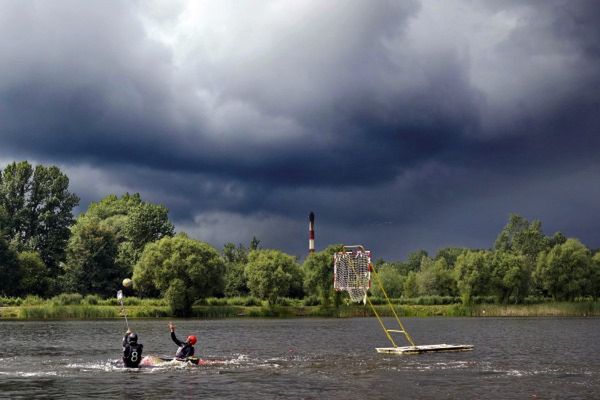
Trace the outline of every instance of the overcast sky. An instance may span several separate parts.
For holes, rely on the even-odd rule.
[[[542,221],[546,235],[559,231],[593,248],[600,247],[600,2],[594,1],[245,1],[52,1],[0,0],[0,167],[19,160],[58,166],[71,178],[71,191],[82,197],[78,213],[110,193],[139,192],[145,200],[166,205],[177,229],[220,248],[227,242],[248,244],[253,235],[261,239],[261,245],[304,257],[308,246],[308,212],[315,211],[317,251],[332,243],[363,244],[378,257],[397,261],[418,248],[434,253],[442,246],[489,248],[511,213]]]

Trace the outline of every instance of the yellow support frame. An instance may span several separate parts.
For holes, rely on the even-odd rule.
[[[376,278],[379,287],[384,295],[387,303],[393,314],[400,329],[399,331],[397,330],[387,329],[383,321],[380,317],[371,301],[367,295],[366,297],[370,306],[385,332],[393,347],[398,347],[391,336],[390,332],[404,333],[406,339],[412,346],[416,346],[412,338],[405,328],[400,319],[383,286],[380,279],[378,274],[373,264],[370,264],[372,272]]]
[[[390,333],[392,332],[397,333],[403,333],[406,339],[410,344],[412,346],[416,346],[415,342],[405,328],[401,321],[382,284],[378,274],[374,266],[369,259],[369,266],[375,277],[378,285],[385,297],[387,304],[391,310],[400,329],[399,330],[387,328],[383,320],[372,303],[365,289],[365,298],[370,307],[380,324],[386,336],[394,348],[398,348],[398,347]],[[355,245],[353,246],[344,246],[344,253],[347,253],[346,249],[360,248],[362,252],[366,252],[362,245]],[[352,264],[350,264],[356,276],[357,272]]]

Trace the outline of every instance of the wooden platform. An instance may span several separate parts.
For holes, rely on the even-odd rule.
[[[417,354],[433,352],[449,352],[468,351],[473,350],[474,346],[462,344],[458,345],[450,344],[436,344],[434,345],[429,345],[409,346],[399,347],[377,348],[376,349],[378,353],[395,354]]]

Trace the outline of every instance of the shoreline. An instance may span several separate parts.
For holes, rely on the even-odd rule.
[[[525,305],[510,305],[486,304],[465,306],[461,304],[439,305],[394,305],[396,312],[401,317],[600,317],[600,301],[588,301],[586,302],[553,302]],[[244,306],[222,305],[193,306],[191,318],[211,319],[234,318],[301,318],[312,317],[335,318],[370,317],[375,316],[370,308],[362,305],[343,305],[337,308],[316,306]],[[30,305],[26,306],[0,306],[0,320],[13,321],[36,320],[82,320],[119,319],[123,317],[119,307],[107,305]],[[132,305],[125,307],[128,319],[171,318],[176,318],[167,306]],[[375,305],[378,314],[385,317],[393,316],[390,308],[384,305]]]

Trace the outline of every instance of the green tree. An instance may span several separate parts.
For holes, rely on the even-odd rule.
[[[449,269],[445,258],[440,258],[435,261],[427,257],[423,257],[422,260],[420,270],[416,274],[416,279],[417,291],[419,295],[429,295],[450,296],[455,294],[457,290],[455,280],[450,269]]]
[[[499,300],[504,303],[508,303],[511,297],[515,298],[515,302],[520,302],[527,296],[529,284],[530,275],[526,260],[524,255],[500,251],[495,251],[491,258],[491,285]]]
[[[66,246],[70,236],[69,228],[74,221],[72,211],[79,202],[79,198],[68,191],[69,179],[58,167],[38,165],[34,168],[26,161],[10,164],[1,172],[0,185],[0,206],[9,220],[5,228],[10,241],[15,244],[17,251],[29,250],[38,252],[49,270],[49,275],[54,278],[60,272],[59,263],[64,260]]]
[[[299,279],[302,283],[300,268],[293,257],[277,250],[254,250],[249,253],[248,262],[245,269],[245,273],[248,279],[248,286],[252,294],[257,297],[268,301],[270,305],[276,304],[279,298],[289,295],[292,288],[296,282],[293,281]]]
[[[169,305],[172,314],[176,316],[185,317],[190,315],[191,311],[191,307],[194,301],[190,296],[192,295],[191,291],[187,288],[185,283],[182,279],[176,278],[170,284],[164,294],[164,297]]]
[[[591,272],[590,277],[590,293],[596,301],[600,296],[600,252],[596,252],[592,258]]]
[[[407,272],[412,271],[418,271],[421,265],[422,260],[424,257],[428,257],[428,255],[427,251],[423,250],[420,250],[410,253],[405,263],[406,264]]]
[[[239,263],[225,263],[224,286],[224,292],[223,292],[226,297],[246,296],[249,294],[249,291],[245,274],[245,264]]]
[[[490,282],[491,278],[490,273],[490,263],[491,253],[487,251],[469,251],[460,255],[457,259],[454,272],[458,290],[464,304],[470,304],[473,296],[486,295],[489,291]]]
[[[94,202],[90,204],[87,210],[78,217],[76,225],[83,225],[100,221],[100,224],[113,231],[118,248],[116,259],[117,263],[127,269],[132,270],[136,256],[134,248],[125,233],[128,217],[131,211],[142,204],[143,202],[139,193],[132,194],[126,193],[121,197],[111,194],[102,199],[98,202]]]
[[[33,173],[33,168],[26,160],[18,163],[13,162],[0,172],[0,209],[2,209],[4,217],[7,218],[4,230],[10,240],[20,245],[29,240],[32,227],[28,226],[30,221],[29,208],[27,205],[27,198],[31,190],[31,181]]]
[[[336,293],[333,288],[334,256],[335,253],[343,250],[343,245],[330,245],[325,250],[311,254],[306,258],[302,266],[304,274],[304,290],[310,295],[317,296],[320,300],[322,305],[327,306],[331,305],[332,303],[339,304],[339,297]]]
[[[590,251],[580,242],[576,239],[568,239],[564,244],[557,245],[550,250],[539,255],[536,269],[534,273],[534,278],[545,292],[549,294],[554,300],[572,300],[576,297],[584,295],[589,284],[589,280],[592,270],[592,260]]]
[[[408,276],[409,271],[410,272],[415,270],[412,270],[413,266],[405,262],[398,261],[386,262],[382,260],[382,262],[378,265],[382,266],[385,265],[388,267],[392,268],[400,275],[404,277]]]
[[[438,295],[436,285],[435,279],[434,262],[431,258],[427,257],[422,257],[419,269],[415,276],[416,279],[417,293],[418,296],[429,295]]]
[[[223,291],[224,261],[216,249],[206,243],[189,238],[186,234],[181,233],[173,237],[165,237],[153,243],[147,244],[134,268],[133,279],[135,288],[143,295],[151,294],[157,291],[168,299],[172,308],[177,311],[177,315],[184,316],[190,315],[192,305],[195,301]]]
[[[18,260],[21,278],[19,288],[19,292],[24,295],[30,294],[35,295],[42,296],[48,292],[50,282],[50,278],[48,274],[48,270],[39,254],[34,251],[26,251],[18,254]]]
[[[410,271],[406,277],[404,281],[403,291],[405,298],[413,298],[418,296],[419,291],[417,279],[417,273],[414,271]]]
[[[548,238],[548,249],[550,249],[557,245],[565,243],[567,239],[561,232],[556,232],[552,237]]]
[[[222,254],[225,261],[224,294],[229,297],[240,296],[244,296],[248,294],[249,290],[247,286],[247,280],[245,276],[244,271],[248,258],[248,250],[240,243],[236,248],[236,245],[232,243],[226,243],[222,251]]]
[[[3,296],[12,296],[17,295],[19,283],[21,278],[17,253],[11,248],[6,240],[2,237],[0,237],[0,294]]]
[[[458,257],[459,256],[469,250],[467,248],[451,247],[447,247],[439,249],[435,257],[436,261],[442,258],[445,260],[449,268],[452,269],[454,266]]]
[[[165,237],[169,237],[174,235],[174,227],[168,218],[168,211],[166,207],[145,202],[142,202],[130,210],[124,226],[124,236],[131,245],[134,252],[134,257],[131,264],[136,262],[144,247],[148,243],[154,242]]]
[[[526,257],[531,267],[535,266],[536,258],[540,252],[548,249],[549,240],[543,233],[541,227],[541,222],[536,220],[532,221],[531,223],[524,218],[516,214],[511,214],[508,222],[498,236],[494,245],[494,249],[498,251],[508,252],[510,251],[522,254]]]
[[[135,208],[142,204],[143,201],[139,193],[130,194],[128,192],[119,197],[114,194],[108,195],[98,202],[91,203],[85,213],[89,217],[94,217],[105,222],[110,222],[118,226],[122,229],[124,226],[124,218]],[[114,217],[114,221],[110,219]],[[123,222],[118,222],[122,220]]]
[[[248,256],[249,250],[243,245],[241,243],[236,246],[234,243],[229,242],[224,245],[222,252],[223,257],[226,263],[236,263],[245,264],[248,260]]]
[[[393,264],[383,263],[376,271],[376,276],[372,277],[372,282],[371,293],[375,296],[382,297],[384,296],[381,285],[390,298],[399,298],[403,295],[406,276],[400,274]]]
[[[68,291],[77,292],[81,294],[98,294],[104,296],[112,295],[120,285],[121,280],[128,274],[120,265],[116,263],[117,245],[115,236],[112,230],[102,225],[98,219],[88,219],[88,223],[74,226],[72,235],[67,250],[67,259],[64,269],[64,288]]]
[[[174,230],[173,224],[167,219],[168,211],[164,206],[152,204],[143,201],[139,193],[132,194],[126,193],[120,198],[113,194],[107,196],[98,202],[89,205],[88,210],[77,218],[76,226],[99,223],[106,228],[111,230],[114,234],[118,249],[115,262],[123,268],[126,274],[131,273],[146,244],[151,243],[167,236],[173,236]]]
[[[258,250],[261,241],[254,236],[253,237],[250,244],[250,250]]]
[[[8,232],[9,224],[9,217],[7,212],[4,208],[4,207],[0,206],[0,237],[5,239],[9,238]],[[1,173],[0,175],[0,180],[1,178]]]

